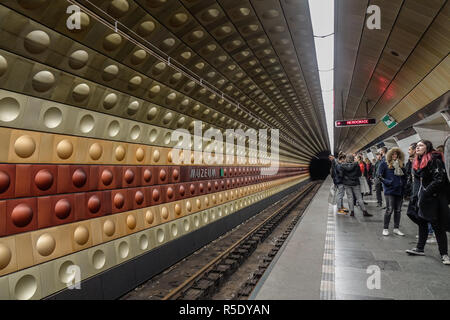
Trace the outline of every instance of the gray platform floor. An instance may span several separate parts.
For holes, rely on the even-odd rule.
[[[416,245],[417,226],[406,215],[406,203],[403,207],[400,228],[406,235],[404,237],[393,235],[393,216],[390,227],[390,235],[386,237],[382,235],[384,210],[376,207],[375,196],[369,196],[364,199],[369,203],[367,207],[373,217],[363,217],[359,208],[355,208],[355,217],[335,215],[334,282],[335,291],[333,297],[339,300],[399,299],[403,300],[420,299],[450,299],[450,266],[442,265],[436,244],[427,244],[425,248],[426,257],[410,257],[404,251]],[[331,180],[329,176],[307,209],[302,219],[277,255],[249,299],[287,300],[320,299],[320,294],[328,213],[335,213],[336,209],[328,203]],[[375,273],[367,271],[379,270],[379,283],[377,283]]]

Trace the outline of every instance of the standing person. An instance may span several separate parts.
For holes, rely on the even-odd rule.
[[[377,207],[382,207],[382,194],[381,196],[382,187],[381,182],[377,175],[378,169],[380,165],[382,162],[382,156],[380,152],[378,152],[374,155],[376,155],[376,162],[374,166],[374,182],[376,195],[377,203]]]
[[[343,183],[343,179],[341,171],[340,164],[344,163],[345,161],[345,155],[341,151],[338,156],[338,161],[336,165],[335,164],[336,175],[337,193],[337,201],[338,209],[337,213],[339,214],[346,215],[348,211],[348,209],[344,207],[343,202],[344,195],[345,189]]]
[[[421,140],[417,143],[416,150],[416,154],[413,162],[414,182],[419,187],[413,187],[414,193],[416,189],[418,192],[413,194],[408,211],[409,217],[419,226],[419,239],[416,247],[405,251],[411,255],[425,255],[424,249],[428,235],[428,222],[430,222],[434,230],[438,246],[442,261],[445,265],[450,265],[450,259],[448,255],[448,243],[446,231],[449,229],[449,218],[448,195],[445,189],[447,182],[446,177],[446,173],[443,161],[442,153],[434,151],[432,143],[427,140]]]
[[[380,151],[381,157],[381,161],[380,165],[381,165],[382,162],[385,162],[385,158],[388,151],[388,148],[384,146],[385,147],[380,148],[379,153]],[[376,175],[378,178],[379,174],[379,169],[380,167],[379,165],[376,172]],[[383,187],[380,181],[380,200],[381,198],[381,191]],[[382,209],[386,209],[386,206],[382,208],[382,201],[380,201],[380,206]]]
[[[369,192],[368,195],[372,195],[372,187],[373,169],[374,169],[372,164],[371,161],[367,158],[365,158],[365,162],[367,175],[367,180],[369,188]]]
[[[369,187],[367,181],[367,172],[365,164],[363,160],[363,156],[358,154],[357,161],[360,168],[361,174],[360,180],[361,196],[364,202],[364,204],[368,204],[364,201],[364,195],[367,195],[369,191]]]
[[[354,210],[353,197],[355,196],[356,200],[360,207],[363,212],[363,216],[371,217],[372,215],[368,213],[361,197],[360,183],[361,171],[358,163],[354,162],[354,157],[350,154],[346,156],[346,163],[339,164],[339,171],[343,180],[342,181],[347,195],[348,203],[350,211],[350,216],[354,217]]]
[[[409,154],[408,160],[405,165],[405,171],[407,179],[407,183],[405,191],[405,199],[410,199],[411,195],[413,192],[412,188],[414,184],[414,177],[412,169],[412,165],[413,161],[415,155],[416,143],[413,143],[409,146],[408,151],[408,156]]]
[[[447,173],[448,180],[450,181],[450,134],[446,139],[444,143],[445,147],[444,148],[444,154],[445,166]]]
[[[404,168],[404,155],[400,148],[393,148],[386,154],[386,161],[381,163],[379,169],[379,177],[383,185],[386,202],[386,210],[384,218],[384,223],[383,236],[389,236],[389,225],[392,213],[394,211],[394,228],[393,233],[397,235],[404,236],[404,233],[399,230],[401,215],[401,211],[403,196],[406,185],[406,172]]]

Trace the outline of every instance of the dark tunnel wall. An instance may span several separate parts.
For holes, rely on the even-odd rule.
[[[329,154],[330,156],[330,151],[325,151],[316,155],[316,158],[313,158],[310,162],[310,172],[311,180],[324,180],[328,175],[330,173],[331,163],[328,158]]]

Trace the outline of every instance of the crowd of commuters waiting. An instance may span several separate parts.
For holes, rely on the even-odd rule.
[[[394,215],[394,223],[393,234],[400,236],[406,236],[400,229],[401,213],[404,199],[408,201],[407,216],[418,226],[417,246],[405,251],[410,255],[424,255],[424,248],[426,243],[437,243],[442,262],[446,265],[450,265],[450,259],[448,255],[448,244],[446,232],[450,232],[450,171],[449,167],[450,149],[450,136],[446,142],[446,146],[442,145],[434,149],[432,143],[427,140],[421,140],[409,146],[407,159],[399,147],[390,149],[383,147],[375,154],[376,158],[372,162],[361,154],[350,154],[346,155],[340,152],[337,157],[331,156],[331,175],[334,183],[335,197],[338,209],[337,214],[355,216],[355,205],[360,208],[364,217],[374,216],[367,209],[363,196],[372,195],[372,186],[375,187],[377,206],[385,210],[382,236],[389,236],[389,226],[392,214]],[[348,201],[348,209],[344,207],[344,192]],[[384,191],[385,207],[383,207],[383,200],[382,193]]]

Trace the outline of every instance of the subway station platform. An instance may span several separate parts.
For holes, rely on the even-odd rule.
[[[406,236],[393,235],[393,217],[391,218],[390,235],[386,237],[382,235],[384,210],[376,207],[375,195],[364,197],[368,203],[367,208],[374,217],[363,217],[359,208],[355,208],[355,217],[344,215],[336,215],[336,208],[329,203],[332,182],[329,176],[323,184],[305,212],[302,218],[271,264],[252,294],[250,300],[301,300],[305,299],[324,300],[376,300],[380,299],[411,300],[417,299],[436,300],[450,299],[450,267],[442,264],[436,243],[427,244],[425,248],[426,257],[408,256],[404,251],[416,246],[417,227],[406,215],[407,203],[403,204],[400,228]],[[348,208],[346,196],[343,204]]]

